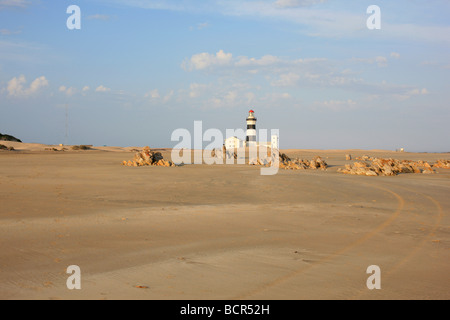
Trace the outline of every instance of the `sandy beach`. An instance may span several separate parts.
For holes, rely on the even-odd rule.
[[[281,171],[275,176],[260,176],[259,167],[244,165],[188,165],[174,168],[152,167],[133,168],[121,166],[121,162],[133,158],[132,148],[95,147],[92,151],[45,152],[50,146],[3,142],[17,151],[0,151],[0,299],[445,299],[449,299],[450,226],[450,169],[436,169],[437,174],[403,174],[392,177],[370,177],[339,174],[337,170],[354,161],[345,161],[345,154],[401,159],[433,161],[450,158],[450,154],[406,153],[378,150],[282,150],[290,156],[309,158],[319,155],[330,165],[327,171]],[[382,290],[368,290],[366,268],[378,264],[382,273]],[[71,264],[81,267],[82,290],[68,290],[66,270]],[[170,159],[170,149],[162,150],[165,158]]]

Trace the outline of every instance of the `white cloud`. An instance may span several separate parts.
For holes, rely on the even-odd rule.
[[[11,7],[15,7],[24,8],[31,4],[31,1],[25,0],[0,0],[0,9],[5,8]]]
[[[24,75],[22,75],[18,78],[15,77],[8,82],[7,90],[9,95],[12,96],[19,96],[23,94],[24,90],[23,86],[26,82],[26,79]]]
[[[204,23],[198,23],[195,28],[193,27],[189,28],[192,30],[197,29],[197,30],[201,30],[209,27],[211,25],[207,22],[202,22]]]
[[[429,94],[429,91],[425,88],[421,89],[415,88],[415,89],[408,91],[407,94],[408,96],[421,95],[425,95]]]
[[[241,105],[241,101],[240,99],[238,100],[239,96],[238,92],[235,90],[229,90],[220,95],[215,96],[208,100],[206,104],[205,103],[205,107],[210,108],[233,108],[239,105]]]
[[[238,93],[235,91],[229,91],[225,96],[224,98],[226,102],[230,103],[230,104],[234,103],[238,96]]]
[[[400,58],[400,54],[396,52],[393,52],[389,55],[393,58],[398,59]]]
[[[205,53],[194,54],[190,59],[185,59],[181,66],[187,71],[200,70],[204,70],[208,71],[213,70],[220,70],[224,72],[236,71],[240,69],[249,74],[258,74],[261,70],[265,70],[271,73],[276,72],[276,73],[287,72],[295,68],[306,68],[310,66],[319,65],[327,62],[327,59],[321,58],[312,58],[291,60],[283,59],[279,57],[271,55],[265,55],[260,58],[241,56],[234,58],[232,53],[226,53],[222,50],[221,50],[215,54]]]
[[[386,57],[382,56],[378,56],[374,58],[353,58],[352,61],[360,62],[370,64],[376,64],[380,67],[386,67],[387,65],[388,60]]]
[[[66,92],[67,95],[70,96],[74,95],[77,91],[77,89],[73,87],[71,87],[67,89]]]
[[[245,96],[247,99],[247,104],[250,104],[254,102],[256,98],[256,96],[253,92],[249,92],[245,94]]]
[[[333,111],[342,111],[355,109],[357,105],[357,103],[351,99],[347,99],[349,100],[331,100],[320,102],[315,102],[314,104],[314,108],[321,109],[325,109]]]
[[[392,96],[397,100],[400,101],[404,101],[409,99],[414,96],[421,96],[430,94],[430,92],[425,88],[420,89],[418,88],[415,88],[411,89],[407,90],[409,91],[403,90],[403,92],[394,93]]]
[[[237,61],[235,63],[236,66],[244,67],[251,66],[267,66],[275,64],[281,62],[281,59],[277,57],[270,55],[265,55],[260,59],[244,57],[239,57]]]
[[[166,103],[170,101],[174,95],[174,90],[172,90],[163,98],[163,102]]]
[[[25,87],[27,81],[24,75],[22,75],[17,78],[15,77],[9,81],[7,87],[7,91],[9,96],[21,97],[25,97],[37,93],[41,89],[48,86],[48,80],[43,76],[37,78],[32,82],[28,88]]]
[[[150,92],[146,93],[144,97],[147,98],[157,99],[160,98],[159,90],[157,89],[155,89],[151,91]]]
[[[379,67],[386,67],[387,65],[387,58],[382,56],[377,56],[375,59],[376,62]]]
[[[5,35],[14,35],[19,34],[23,31],[19,30],[14,31],[7,29],[0,29],[0,34]]]
[[[125,5],[147,9],[186,12],[198,14],[219,14],[225,16],[233,16],[241,19],[254,18],[265,20],[277,20],[303,26],[299,32],[314,37],[362,39],[367,35],[364,20],[367,16],[355,6],[351,10],[345,9],[349,6],[344,5],[340,8],[335,6],[324,6],[318,9],[312,5],[327,1],[319,0],[231,0],[191,1],[181,1],[174,3],[174,1],[155,0],[151,1],[141,0],[115,0]],[[450,27],[445,25],[435,25],[420,24],[412,17],[410,23],[395,23],[383,22],[384,38],[399,39],[403,41],[449,43]],[[412,4],[412,8],[416,9],[420,4]]]
[[[304,7],[309,6],[320,3],[323,3],[327,0],[277,0],[275,3],[276,6],[280,8],[289,8]]]
[[[189,98],[197,98],[202,95],[208,86],[208,85],[205,84],[193,83],[190,86]]]
[[[230,64],[232,60],[232,53],[226,53],[222,50],[221,50],[215,54],[201,53],[193,55],[189,61],[184,61],[182,66],[186,70],[202,70],[207,69],[214,66],[225,66]]]
[[[110,16],[109,15],[101,14],[94,14],[96,15],[91,15],[86,18],[89,20],[99,20],[106,21],[110,19]]]
[[[90,87],[88,86],[84,86],[82,90],[82,92],[86,92],[90,90]]]
[[[111,89],[106,87],[102,85],[98,86],[100,87],[97,87],[95,91],[98,92],[107,92],[111,91]]]
[[[73,87],[67,88],[67,87],[63,85],[59,87],[59,91],[64,93],[68,96],[73,96],[77,91],[77,89]]]
[[[48,81],[43,75],[42,77],[35,79],[31,84],[29,89],[28,89],[30,93],[35,93],[40,90],[43,86],[44,87],[48,86]]]
[[[278,80],[272,81],[271,85],[273,86],[286,87],[293,86],[297,84],[297,82],[300,78],[301,77],[297,74],[292,72],[289,73],[280,75]]]
[[[152,104],[165,104],[171,101],[175,95],[175,91],[173,90],[168,91],[167,94],[163,95],[158,89],[153,89],[145,94],[143,97],[149,99],[146,101]]]
[[[413,86],[390,83],[373,83],[364,79],[364,73],[350,68],[355,65],[355,61],[359,63],[370,64],[380,67],[386,67],[390,59],[384,56],[346,60],[344,65],[341,61],[335,61],[322,58],[290,59],[269,55],[265,55],[261,58],[247,57],[243,56],[235,57],[230,53],[226,53],[221,50],[224,56],[230,57],[223,66],[216,61],[217,54],[202,54],[206,58],[196,65],[191,64],[188,70],[213,71],[219,76],[214,83],[209,83],[207,88],[193,83],[184,98],[203,98],[198,104],[204,103],[205,107],[234,107],[251,103],[274,101],[279,102],[285,99],[297,99],[290,95],[294,93],[288,89],[282,94],[268,90],[266,98],[255,99],[260,96],[261,88],[254,92],[256,82],[261,86],[261,80],[266,80],[271,87],[286,88],[322,88],[329,88],[333,90],[345,90],[356,94],[389,99],[405,100],[416,94],[428,94],[428,89],[418,89]],[[345,110],[356,108],[356,102],[350,99],[345,100],[330,100],[316,104],[324,108],[333,110]],[[248,85],[242,88],[236,87],[236,79],[240,79],[238,83]],[[255,78],[253,74],[259,74]]]

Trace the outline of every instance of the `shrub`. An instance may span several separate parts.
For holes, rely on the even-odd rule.
[[[80,145],[78,146],[72,146],[72,150],[90,150],[91,148],[90,146],[84,145]]]
[[[2,134],[0,132],[0,141],[6,141],[19,142],[21,143],[22,141],[21,140],[16,138],[10,135],[4,134]]]
[[[4,145],[0,144],[0,150],[4,150],[13,151],[15,150],[12,146],[8,147]]]

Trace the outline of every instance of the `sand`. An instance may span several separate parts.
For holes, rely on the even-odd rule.
[[[328,171],[280,171],[276,176],[261,176],[258,166],[190,165],[174,168],[149,167],[133,168],[120,166],[121,161],[133,159],[132,148],[104,147],[89,151],[52,152],[43,150],[50,146],[2,142],[21,151],[0,151],[0,299],[318,299],[449,299],[450,278],[449,274],[450,252],[449,213],[450,170],[438,169],[435,175],[405,174],[394,177],[369,177],[341,175],[336,170],[346,164],[345,154],[377,156],[416,160],[450,159],[450,154],[430,154],[398,153],[380,150],[282,150],[291,156],[311,159],[319,154],[331,165]],[[66,268],[77,264],[81,269],[82,290],[68,290]],[[368,290],[366,269],[373,264],[381,268],[382,290]],[[170,159],[170,150],[162,150],[165,157]]]

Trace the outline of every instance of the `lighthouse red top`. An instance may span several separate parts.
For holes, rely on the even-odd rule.
[[[256,113],[252,110],[250,110],[249,113]]]

